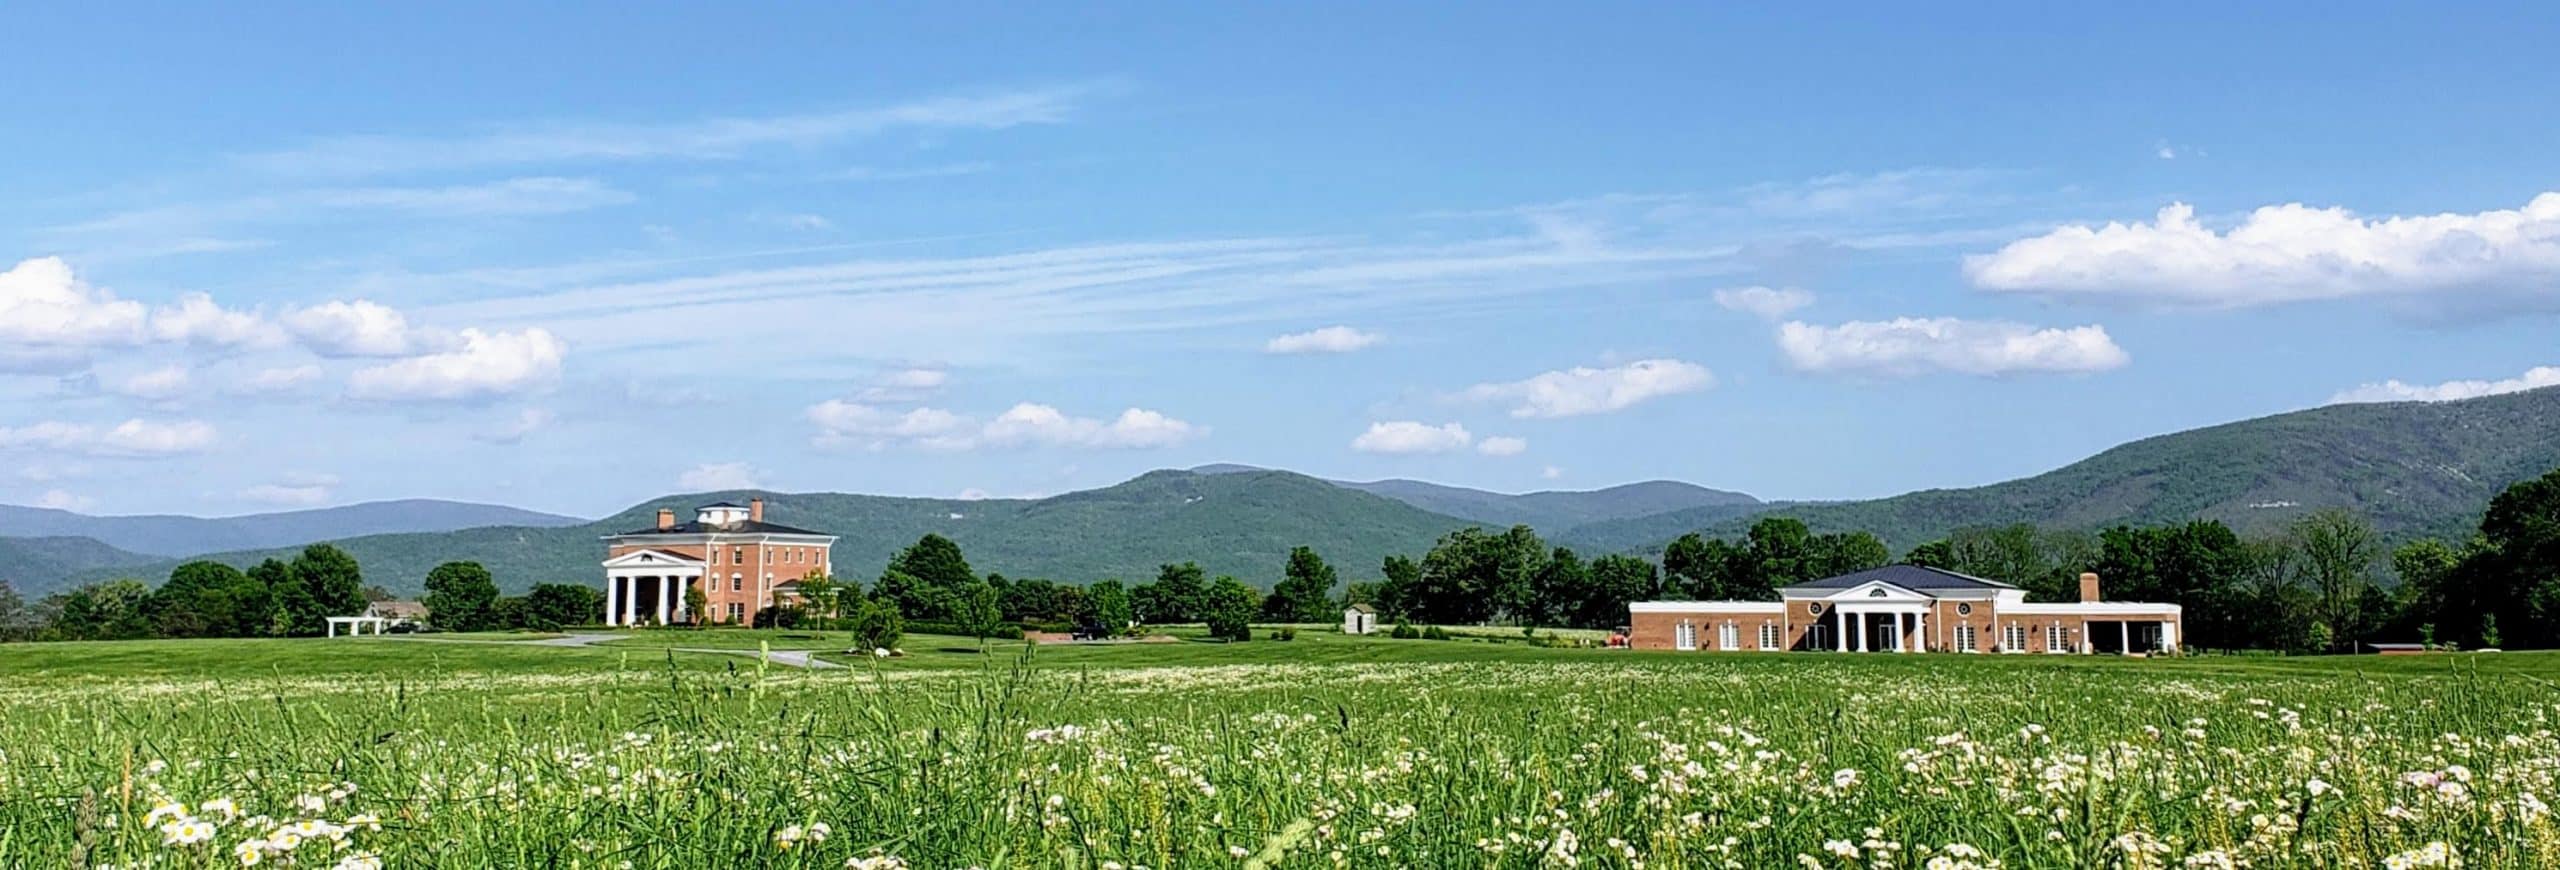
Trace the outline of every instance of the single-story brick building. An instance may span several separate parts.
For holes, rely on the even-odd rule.
[[[2096,574],[2082,574],[2078,603],[2030,603],[2016,586],[1945,570],[1909,565],[1894,565],[1780,588],[1778,601],[1651,601],[1630,603],[1630,645],[1639,649],[1751,651],[2094,653],[2137,654],[2178,649],[2181,607],[2173,604],[2104,601]]]

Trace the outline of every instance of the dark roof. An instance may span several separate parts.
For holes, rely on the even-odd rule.
[[[665,529],[653,527],[618,533],[617,536],[674,535],[723,534],[764,534],[827,535],[827,533],[753,520],[746,520],[724,525],[707,524],[697,520],[677,524]]]
[[[1353,603],[1347,610],[1365,613],[1375,613],[1374,608],[1366,603]]]
[[[732,502],[722,501],[699,506],[697,509],[720,508],[735,508],[742,509],[748,506]]]
[[[1845,589],[1880,581],[1911,590],[2014,589],[2011,585],[1946,570],[1906,564],[1898,564],[1790,585],[1786,588],[1829,589]]]

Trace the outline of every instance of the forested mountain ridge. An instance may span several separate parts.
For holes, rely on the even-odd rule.
[[[2023,523],[2062,529],[2212,519],[2244,532],[2278,527],[2322,508],[2346,508],[2368,517],[2386,536],[2464,538],[2488,501],[2505,487],[2560,467],[2560,387],[2457,401],[2333,405],[2140,439],[2040,475],[1977,487],[1927,490],[1875,500],[1781,505],[1743,515],[1719,508],[1698,508],[1586,525],[1557,535],[1565,543],[1597,551],[1651,550],[1688,531],[1735,536],[1758,514],[1798,517],[1818,531],[1869,530],[1899,550],[1945,536],[1956,528]]]

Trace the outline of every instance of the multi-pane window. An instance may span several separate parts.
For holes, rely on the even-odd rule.
[[[1675,649],[1682,650],[1695,650],[1697,643],[1696,629],[1691,623],[1684,621],[1675,625]]]
[[[743,591],[743,574],[732,574],[732,591]]]
[[[2045,632],[2046,652],[2064,652],[2070,650],[2069,631],[2060,621],[2047,625]]]
[[[2006,627],[2004,634],[2004,651],[2011,652],[2026,652],[2028,634],[2024,626],[2016,622],[2011,622]]]
[[[1781,639],[1781,631],[1779,626],[1774,623],[1764,622],[1759,630],[1759,650],[1774,650],[1779,648]]]
[[[1956,627],[1956,651],[1969,653],[1978,651],[1976,636],[1976,628],[1970,624],[1962,624]]]
[[[1731,622],[1726,622],[1719,627],[1718,650],[1733,651],[1739,649],[1739,633],[1738,626]]]

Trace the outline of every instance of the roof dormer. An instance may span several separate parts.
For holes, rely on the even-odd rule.
[[[749,507],[728,502],[719,502],[697,508],[697,522],[706,525],[718,527],[730,526],[749,520],[751,511]]]

